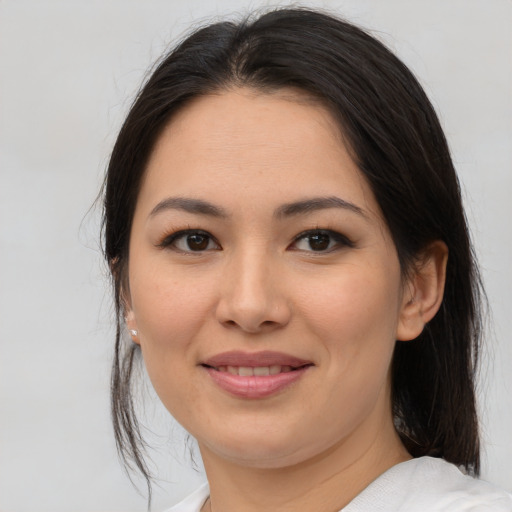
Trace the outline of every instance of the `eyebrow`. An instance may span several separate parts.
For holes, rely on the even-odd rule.
[[[363,209],[352,203],[335,196],[331,196],[329,197],[316,197],[303,200],[282,205],[276,211],[274,215],[276,217],[289,217],[297,215],[301,215],[320,210],[334,208],[339,208],[348,210],[366,218],[366,215]]]
[[[163,200],[154,207],[150,213],[150,217],[154,216],[163,211],[171,209],[179,210],[194,214],[198,214],[221,218],[229,217],[226,211],[222,208],[205,201],[198,199],[178,197],[171,197]]]
[[[334,208],[339,208],[348,210],[366,218],[364,210],[352,203],[335,196],[328,197],[314,197],[290,203],[283,204],[275,210],[274,217],[279,218],[296,216],[297,215],[304,215],[315,211]],[[225,209],[203,200],[191,198],[179,197],[169,197],[159,202],[150,212],[149,217],[153,217],[159,213],[168,210],[180,210],[189,213],[210,216],[218,218],[226,218],[230,216]]]

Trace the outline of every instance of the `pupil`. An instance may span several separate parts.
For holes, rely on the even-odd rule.
[[[330,239],[329,235],[325,234],[315,234],[317,235],[312,235],[309,240],[309,244],[312,250],[317,251],[325,250],[329,247]]]
[[[207,248],[209,240],[207,236],[199,234],[194,234],[187,237],[187,244],[190,250],[197,251],[203,250]]]

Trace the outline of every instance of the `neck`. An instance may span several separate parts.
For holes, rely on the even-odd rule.
[[[204,507],[205,512],[232,512],[236,511],[253,512],[270,509],[274,512],[290,512],[298,510],[302,512],[316,512],[320,509],[326,512],[337,512],[345,506],[376,478],[392,466],[411,458],[402,444],[391,423],[390,428],[379,431],[378,435],[362,446],[359,439],[346,438],[336,445],[308,460],[292,465],[284,465],[280,467],[254,467],[242,462],[223,459],[204,446],[200,446],[204,463],[210,486],[211,498]]]

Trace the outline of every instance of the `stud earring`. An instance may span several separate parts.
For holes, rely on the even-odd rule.
[[[129,331],[132,337],[134,337],[138,336],[138,331],[134,329],[130,329]]]

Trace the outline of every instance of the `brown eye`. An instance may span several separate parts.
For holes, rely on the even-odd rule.
[[[207,235],[199,234],[191,234],[186,237],[186,244],[190,250],[195,251],[202,251],[207,249],[210,241],[210,239]]]
[[[159,244],[160,247],[167,248],[186,253],[210,251],[213,250],[220,250],[220,246],[210,234],[206,232],[198,230],[186,230],[182,231],[179,231],[168,236]]]
[[[308,238],[309,247],[314,251],[323,251],[329,248],[331,240],[329,235],[322,233],[313,235]]]
[[[293,250],[298,250],[308,252],[325,252],[327,253],[345,247],[354,247],[354,243],[345,236],[337,232],[329,230],[309,230],[298,235],[290,248]]]

